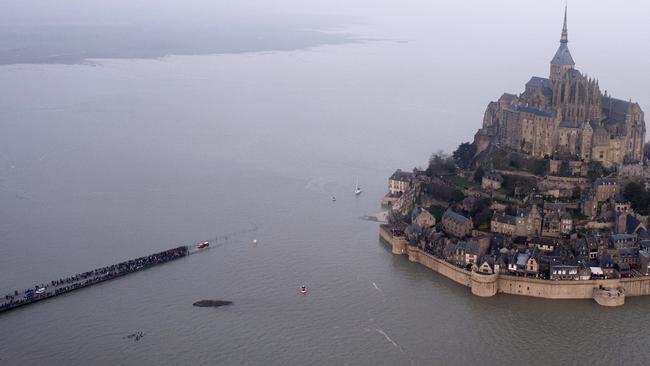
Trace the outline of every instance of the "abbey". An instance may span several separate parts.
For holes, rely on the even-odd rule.
[[[484,118],[482,128],[475,134],[475,144],[478,154],[491,145],[506,147],[540,158],[551,156],[567,159],[602,162],[605,167],[642,162],[645,131],[644,113],[638,104],[618,99],[600,91],[598,80],[588,77],[577,70],[568,47],[567,14],[565,7],[564,21],[559,48],[550,62],[550,74],[548,78],[532,77],[525,86],[524,92],[519,95],[505,93],[495,102],[489,103]]]

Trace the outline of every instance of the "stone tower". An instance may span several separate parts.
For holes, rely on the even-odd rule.
[[[567,11],[567,8],[565,4],[565,10],[563,27],[561,35],[560,45],[553,58],[551,61],[550,78],[551,82],[557,81],[563,78],[566,72],[574,68],[575,64],[568,47]]]

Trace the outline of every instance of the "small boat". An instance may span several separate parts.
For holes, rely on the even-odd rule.
[[[359,185],[358,180],[357,180],[354,192],[354,194],[358,196],[359,195],[363,192],[362,191]]]
[[[307,289],[305,285],[302,285],[300,289],[300,293],[302,294],[306,294],[307,293]]]
[[[334,195],[332,198],[332,202],[336,202],[336,198]]]
[[[253,244],[257,244],[257,239],[253,239],[252,243],[253,241]]]
[[[45,288],[43,287],[40,288],[35,291],[36,294],[40,294],[39,295],[44,293],[45,292]]]
[[[200,244],[196,247],[199,249],[204,249],[209,247],[209,242],[204,242]]]

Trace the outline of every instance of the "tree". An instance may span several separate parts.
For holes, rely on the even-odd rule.
[[[468,169],[470,166],[476,153],[476,148],[474,144],[468,142],[464,142],[459,145],[456,151],[454,151],[452,155],[455,163],[462,169]]]
[[[623,194],[626,199],[629,200],[633,209],[640,214],[644,215],[648,215],[650,212],[650,195],[648,191],[640,183],[634,182],[629,182],[624,188]]]
[[[575,186],[573,190],[572,197],[574,199],[580,199],[582,192],[580,186]]]
[[[588,171],[587,175],[590,180],[590,181],[594,181],[596,179],[605,175],[606,171],[604,167],[601,162],[595,161],[593,161],[589,163],[588,167]]]
[[[456,166],[453,158],[441,151],[439,151],[431,155],[429,161],[429,165],[426,171],[426,174],[431,177],[438,175],[445,175],[452,174],[456,172]]]
[[[492,216],[492,212],[490,208],[492,204],[491,199],[487,198],[482,198],[477,200],[471,210],[470,215],[473,219],[476,228],[480,228],[482,226],[489,226]]]
[[[536,187],[537,183],[535,178],[523,176],[505,175],[503,183],[502,188],[506,190],[509,196],[519,195],[524,196],[532,192]]]
[[[549,162],[548,160],[536,159],[533,164],[533,169],[532,173],[538,176],[545,176],[548,174],[549,168]]]

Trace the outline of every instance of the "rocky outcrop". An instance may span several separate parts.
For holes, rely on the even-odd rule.
[[[194,303],[193,306],[202,307],[218,307],[223,306],[230,305],[234,302],[230,301],[214,300],[201,300]]]

